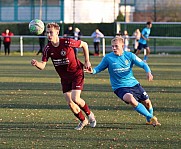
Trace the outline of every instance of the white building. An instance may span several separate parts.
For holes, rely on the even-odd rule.
[[[117,17],[119,12],[119,8],[120,0],[65,0],[64,3],[64,22],[67,23],[103,23],[101,22],[107,23],[114,22],[114,21]]]

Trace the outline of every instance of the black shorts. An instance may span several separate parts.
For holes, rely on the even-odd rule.
[[[149,46],[146,44],[139,43],[139,44],[137,49],[140,50],[145,49]]]
[[[134,98],[138,101],[143,101],[149,99],[149,97],[145,90],[143,88],[140,84],[138,84],[133,87],[124,87],[116,89],[114,92],[118,97],[124,101],[123,98],[123,96],[127,93],[128,93],[132,94]]]

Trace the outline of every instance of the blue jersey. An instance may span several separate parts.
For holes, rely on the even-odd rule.
[[[146,38],[148,38],[150,34],[151,30],[151,29],[146,27],[142,30],[141,34]],[[140,43],[145,44],[147,43],[146,40],[141,37],[139,41]]]
[[[126,51],[120,56],[116,55],[112,52],[106,55],[102,60],[99,65],[94,68],[93,70],[93,74],[99,73],[107,68],[110,76],[110,80],[112,88],[114,91],[119,88],[124,87],[132,87],[139,83],[133,75],[133,73],[132,68],[134,64],[141,68],[142,68],[147,72],[151,72],[151,71],[148,65],[145,63],[139,58],[134,54],[131,52],[126,52]]]

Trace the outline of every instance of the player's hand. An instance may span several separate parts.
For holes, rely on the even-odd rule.
[[[149,72],[148,71],[147,76],[148,81],[152,81],[153,79],[153,75]]]
[[[86,69],[88,69],[92,66],[91,65],[90,61],[86,61],[84,65],[85,70]]]
[[[84,72],[89,73],[93,73],[93,71],[92,67],[87,68],[89,69],[84,69]]]
[[[31,61],[32,66],[36,66],[37,64],[37,60],[33,59]]]

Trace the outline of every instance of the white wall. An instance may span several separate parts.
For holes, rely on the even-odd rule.
[[[75,8],[74,10],[73,0],[65,0],[64,15],[64,22],[67,23],[102,23],[100,22],[109,23],[114,22],[114,19],[118,17],[117,16],[119,12],[119,6],[120,0],[75,0]],[[74,16],[75,13],[75,18]]]

